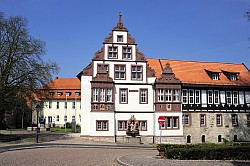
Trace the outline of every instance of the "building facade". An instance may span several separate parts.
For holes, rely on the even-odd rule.
[[[97,51],[89,65],[80,72],[77,76],[81,81],[81,103],[82,107],[81,136],[89,139],[116,142],[124,142],[127,136],[126,132],[128,128],[129,119],[132,117],[136,119],[136,124],[139,129],[141,141],[149,143],[188,143],[211,142],[222,142],[223,139],[230,141],[235,140],[246,141],[250,141],[250,72],[244,64],[237,64],[204,62],[182,61],[162,59],[146,58],[144,54],[140,52],[135,41],[128,32],[127,28],[124,26],[120,16],[117,24],[113,29],[109,36],[105,38],[102,49]],[[166,120],[163,125],[159,125],[158,120],[159,116],[164,116]]]
[[[44,88],[44,87],[40,89],[43,91],[42,96],[38,97],[42,104],[41,105],[41,109],[39,109],[39,115],[38,113],[39,120],[39,124],[42,128],[44,124],[45,126],[43,127],[64,127],[66,123],[70,123],[74,121],[76,122],[76,124],[80,125],[81,121],[81,96],[80,83],[79,79],[75,78],[56,78],[56,79],[49,83],[48,85],[49,89]],[[32,121],[35,125],[37,122],[37,114],[35,108],[32,114]]]

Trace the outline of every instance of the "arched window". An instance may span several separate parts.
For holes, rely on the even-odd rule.
[[[218,135],[218,142],[221,142],[221,135]]]
[[[191,136],[189,134],[187,137],[187,143],[191,143]]]
[[[202,143],[206,142],[205,141],[205,135],[202,135]]]

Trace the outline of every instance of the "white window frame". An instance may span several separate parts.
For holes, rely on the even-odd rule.
[[[118,120],[118,131],[123,131],[127,130],[128,126],[128,122],[125,120]]]
[[[112,47],[114,46],[109,46],[108,49],[108,59],[117,59],[118,57],[118,47],[116,46]]]
[[[180,90],[178,89],[174,89],[173,92],[173,101],[175,102],[179,102],[180,100]]]
[[[195,90],[195,104],[200,104],[200,90]]]
[[[138,127],[140,131],[147,131],[147,121],[145,120],[139,120],[138,123],[139,126]]]
[[[166,98],[166,102],[171,102],[172,100],[172,89],[166,89],[165,92],[166,92],[165,96]]]
[[[57,96],[62,96],[62,92],[57,92]]]
[[[218,126],[222,126],[222,114],[217,114],[216,117],[216,125]]]
[[[112,102],[112,90],[113,89],[109,88],[107,90],[106,96],[107,102]]]
[[[93,102],[98,102],[98,97],[99,89],[97,88],[93,88]]]
[[[96,125],[96,130],[99,131],[108,131],[108,121],[107,120],[103,121],[99,121],[99,119],[96,123],[97,127]]]
[[[131,68],[131,80],[142,80],[143,78],[143,66],[141,65],[132,65]]]
[[[220,97],[219,99],[220,95],[219,90],[214,90],[214,104],[219,104],[220,102]]]
[[[140,103],[143,103],[144,104],[148,102],[147,100],[148,98],[147,93],[148,95],[148,90],[146,89],[140,89]]]
[[[127,95],[128,91],[127,89],[120,89],[120,95],[121,93],[120,99],[121,99],[120,103],[123,104],[127,104],[128,102],[128,95],[127,97],[128,93]]]
[[[118,80],[125,80],[126,78],[126,65],[118,65],[118,64],[114,66],[114,78]],[[121,69],[122,67],[123,69],[124,70]]]
[[[132,47],[123,47],[122,50],[123,48],[122,53],[122,59],[132,59]]]
[[[236,81],[237,79],[237,78],[236,74],[230,74],[230,80],[232,81]]]
[[[189,89],[189,104],[194,104],[194,89]],[[191,101],[192,99],[192,103]],[[192,95],[191,96],[191,94],[192,94]]]
[[[100,102],[105,102],[105,89],[104,88],[100,88]]]
[[[214,80],[219,80],[219,74],[217,73],[213,73],[211,77],[213,81]]]
[[[157,90],[158,94],[158,102],[164,102],[164,89],[159,89]]]
[[[232,101],[234,105],[238,105],[238,91],[233,91],[233,95],[232,93],[233,97],[233,101]]]
[[[206,114],[200,114],[200,126],[202,127],[206,126]]]
[[[187,89],[183,89],[182,92],[182,100],[183,104],[187,104],[188,102],[188,90]]]
[[[232,92],[230,91],[226,91],[226,103],[228,104],[232,104]]]
[[[213,90],[208,90],[208,95],[207,93],[208,99],[208,104],[213,104]]]

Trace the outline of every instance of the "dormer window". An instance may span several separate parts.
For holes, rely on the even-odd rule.
[[[228,70],[222,70],[224,75],[231,81],[236,81],[237,80],[237,76],[239,73],[240,72],[229,70],[231,69],[226,69]]]
[[[123,36],[122,35],[118,35],[117,38],[117,42],[123,42]]]
[[[63,93],[61,92],[57,92],[57,96],[62,96]]]
[[[205,69],[205,70],[208,75],[208,77],[209,75],[211,79],[214,80],[220,80],[219,75],[221,74],[221,70],[217,68],[211,68],[209,69]]]
[[[54,92],[49,92],[49,96],[53,96],[54,94]]]
[[[80,96],[80,92],[75,92],[75,96]]]
[[[213,81],[214,80],[219,80],[219,74],[217,73],[212,73],[211,77]]]
[[[237,79],[237,78],[236,74],[231,74],[230,77],[231,82],[232,81],[236,81]]]
[[[70,92],[66,92],[66,95],[67,97],[70,96],[71,93]]]

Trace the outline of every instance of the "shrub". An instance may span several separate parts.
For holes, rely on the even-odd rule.
[[[71,128],[72,127],[72,123],[67,122],[66,124],[66,128]]]
[[[156,147],[160,153],[160,154],[164,154],[164,157],[171,159],[192,160],[249,160],[250,158],[250,143],[227,143],[223,144],[202,144],[180,145],[160,144]]]

